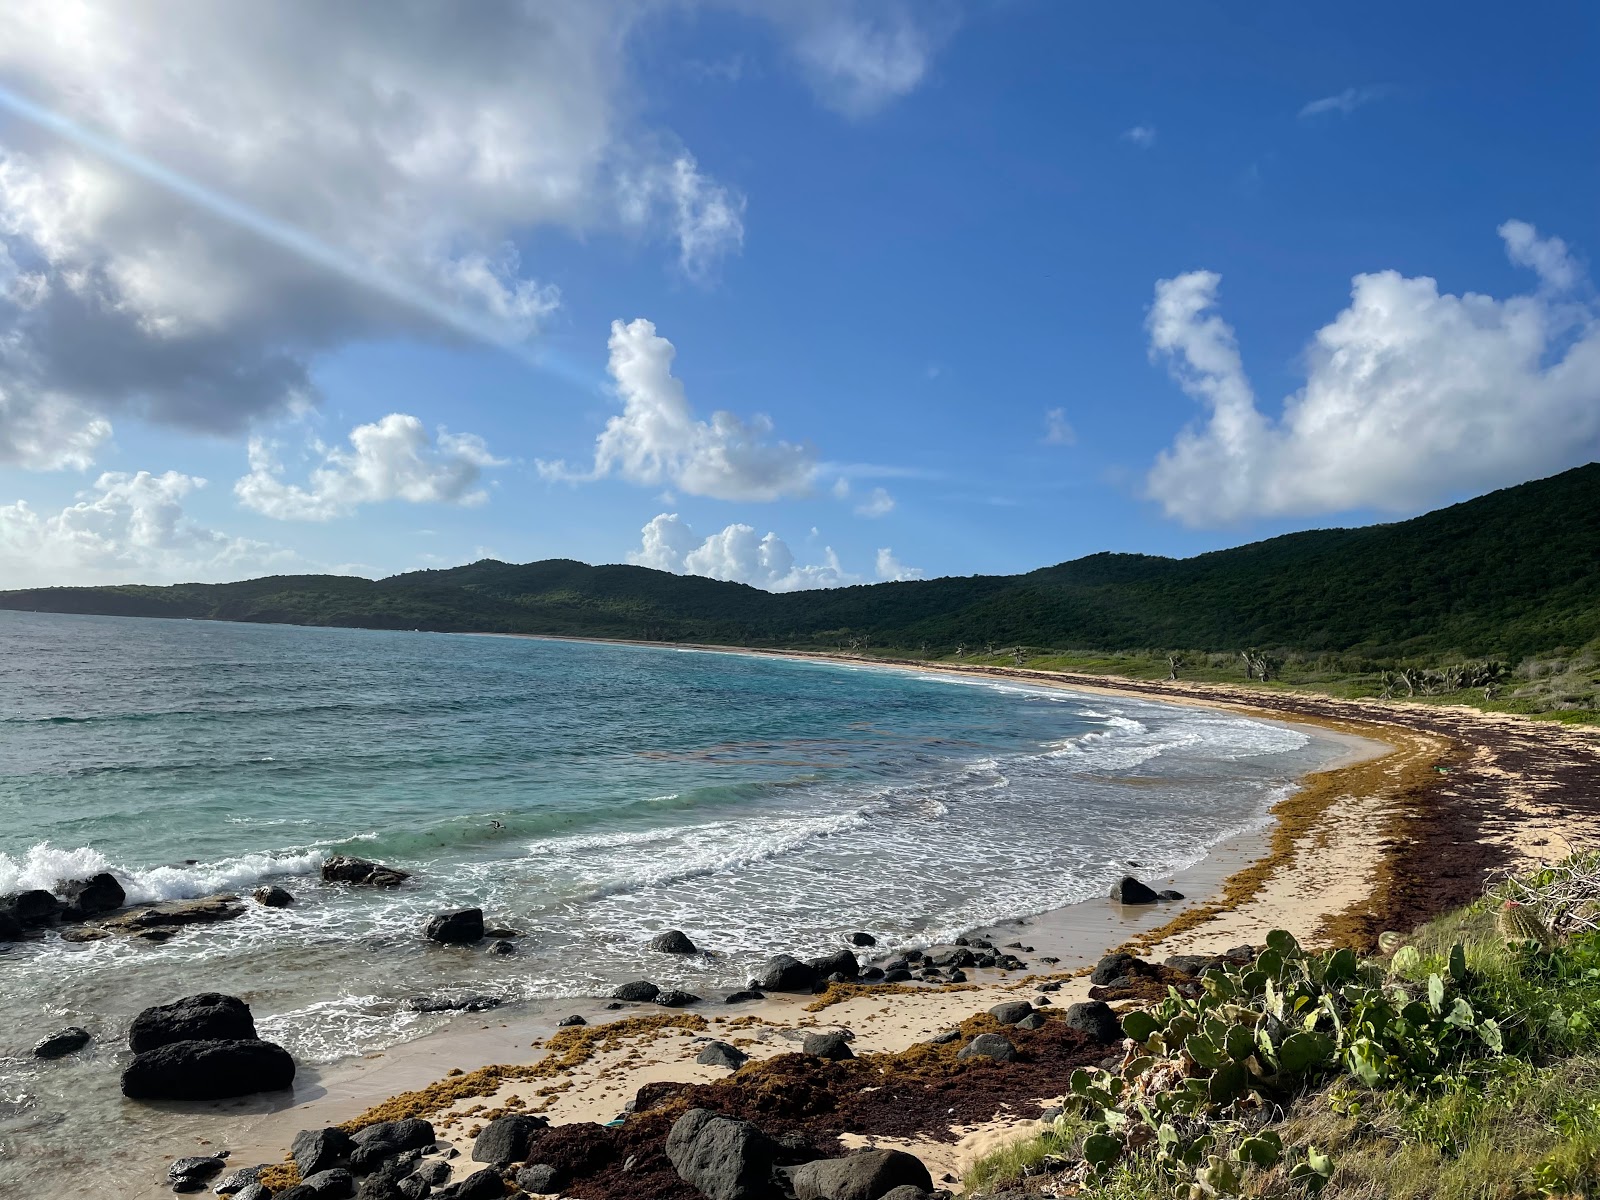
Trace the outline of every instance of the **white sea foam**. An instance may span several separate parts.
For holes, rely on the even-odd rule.
[[[321,850],[275,854],[248,854],[214,863],[134,869],[121,868],[92,846],[62,849],[41,841],[20,858],[0,853],[0,895],[31,889],[51,890],[64,881],[81,879],[109,871],[123,886],[129,902],[136,903],[193,898],[248,887],[269,876],[310,874],[318,870],[325,855]]]

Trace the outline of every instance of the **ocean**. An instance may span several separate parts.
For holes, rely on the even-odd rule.
[[[421,1036],[452,1018],[412,1011],[409,997],[484,992],[515,1001],[597,995],[636,977],[706,995],[741,986],[767,955],[824,953],[861,929],[887,949],[948,939],[969,928],[1101,896],[1133,859],[1152,878],[1198,861],[1220,840],[1264,825],[1268,807],[1341,748],[1328,738],[1223,712],[918,671],[730,653],[536,639],[0,612],[0,895],[109,869],[137,902],[238,893],[270,880],[294,892],[296,904],[184,931],[160,946],[121,938],[71,945],[53,936],[0,949],[0,1183],[36,1183],[41,1155],[56,1163],[98,1152],[83,1140],[88,1124],[147,1128],[148,1120],[117,1095],[118,1041],[139,1008],[205,990],[249,999],[262,1032],[313,1068]],[[521,934],[510,957],[426,944],[419,930],[430,913],[471,904]],[[406,887],[384,892],[321,883],[318,865],[340,851],[412,871]],[[26,1056],[35,1039],[72,1023],[95,1033],[91,1053],[47,1065]],[[650,937],[677,927],[711,955],[684,959],[648,951]]]

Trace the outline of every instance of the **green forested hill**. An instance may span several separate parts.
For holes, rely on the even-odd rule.
[[[1183,648],[1221,651],[1253,646],[1305,652],[1350,652],[1375,656],[1516,656],[1584,645],[1600,636],[1600,464],[1593,464],[1399,523],[1354,529],[1304,532],[1182,560],[1127,554],[1098,554],[1018,576],[959,577],[774,595],[750,587],[626,566],[593,567],[566,559],[515,565],[488,560],[449,570],[410,573],[376,581],[333,576],[279,576],[233,584],[41,589],[0,593],[0,609],[458,631],[526,632],[758,645],[831,646],[854,640],[882,649],[1023,644],[1071,649]]]

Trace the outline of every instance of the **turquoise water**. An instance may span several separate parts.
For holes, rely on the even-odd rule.
[[[82,1023],[113,1044],[137,1008],[201,989],[245,994],[264,1029],[306,1063],[324,1063],[416,1036],[444,1021],[405,1009],[405,997],[460,988],[517,998],[592,995],[640,975],[702,993],[739,985],[772,952],[821,953],[860,928],[891,948],[1100,895],[1131,857],[1156,872],[1193,863],[1222,838],[1255,825],[1296,776],[1334,752],[1301,732],[1214,711],[889,670],[763,657],[543,640],[2,613],[0,628],[0,893],[111,869],[136,901],[198,896],[278,881],[300,897],[297,905],[183,933],[162,946],[124,941],[19,943],[0,954],[1,1056],[66,1023]],[[512,958],[430,947],[417,934],[428,913],[469,903],[524,933]],[[44,1075],[16,1057],[0,1059],[0,1092],[36,1115],[69,1099],[64,1079],[104,1091],[115,1079],[106,1063]],[[314,870],[331,851],[347,851],[412,870],[414,883],[391,893],[323,886]],[[681,928],[717,957],[687,960],[650,954],[644,943],[664,928]]]

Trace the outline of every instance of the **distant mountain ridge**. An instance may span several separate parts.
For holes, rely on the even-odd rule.
[[[338,576],[276,576],[230,584],[48,588],[0,592],[0,609],[444,631],[513,632],[765,646],[834,646],[855,639],[876,647],[929,647],[934,653],[989,644],[1101,650],[1163,647],[1222,651],[1254,646],[1296,651],[1402,656],[1514,656],[1582,646],[1600,637],[1600,464],[1591,464],[1394,524],[1296,533],[1183,560],[1105,552],[1020,575],[955,577],[777,594],[738,584],[620,565],[592,566],[565,559],[518,565],[486,560],[447,570],[411,572],[376,581]]]

